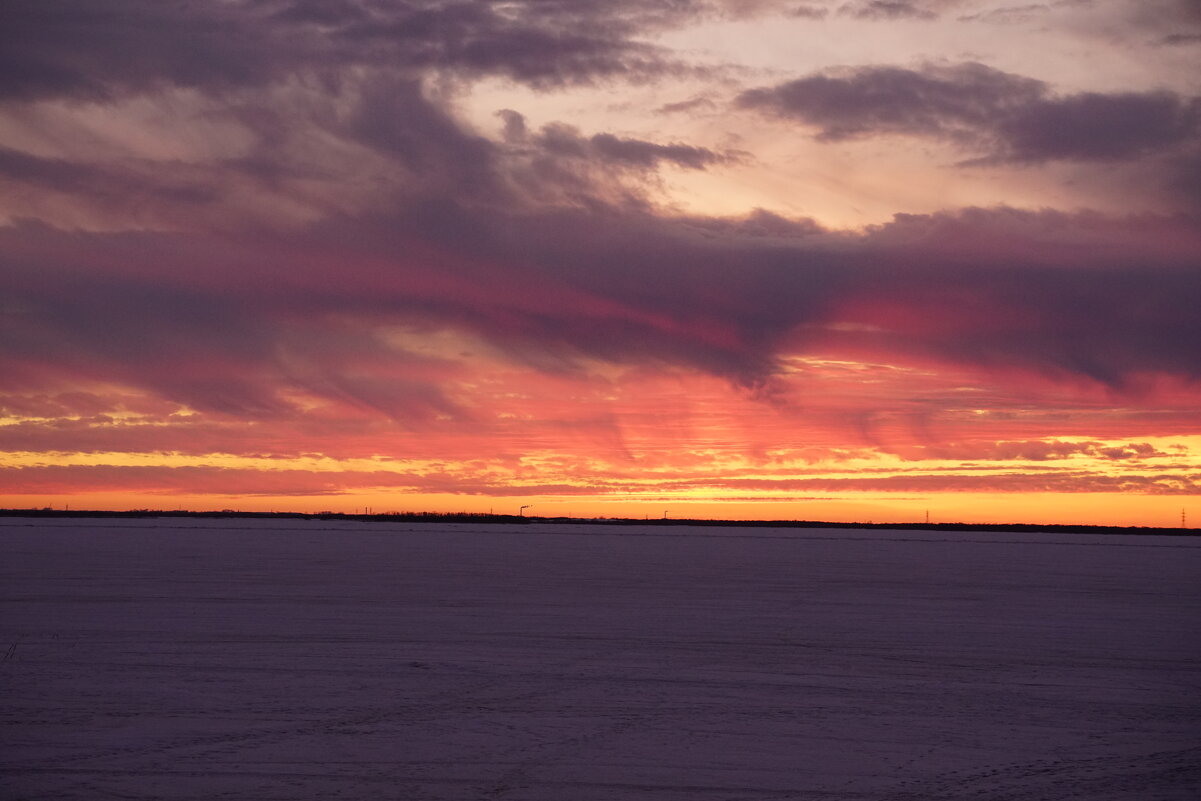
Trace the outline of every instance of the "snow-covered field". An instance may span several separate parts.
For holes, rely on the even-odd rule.
[[[1196,799],[1201,791],[1201,540],[1160,537],[653,527],[432,525],[274,521],[0,519],[0,797],[7,799],[540,799],[564,801],[599,799],[1089,799]]]

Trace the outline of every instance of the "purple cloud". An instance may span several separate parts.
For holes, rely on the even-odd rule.
[[[171,85],[217,92],[260,86],[291,77],[337,82],[337,70],[350,66],[403,70],[439,69],[468,74],[496,74],[544,88],[600,79],[645,76],[676,68],[664,50],[635,39],[638,33],[708,11],[710,4],[684,2],[669,6],[635,1],[598,4],[518,2],[501,7],[487,3],[439,2],[385,4],[353,1],[314,3],[309,0],[180,4],[138,0],[84,7],[66,0],[15,0],[6,7],[5,24],[0,27],[0,99],[29,100],[46,97],[105,99]]]
[[[703,372],[762,391],[784,368],[784,356],[813,349],[1086,379],[1125,392],[1146,374],[1201,378],[1201,276],[1196,221],[1188,217],[1117,218],[996,208],[907,216],[861,233],[833,233],[814,222],[760,210],[732,218],[673,215],[655,206],[647,189],[662,166],[702,170],[736,162],[741,155],[666,137],[662,141],[551,124],[530,131],[518,112],[503,113],[504,135],[497,141],[465,127],[427,73],[504,76],[541,88],[670,69],[669,60],[637,37],[712,5],[640,3],[403,4],[294,2],[169,5],[137,1],[93,9],[53,0],[19,3],[1,34],[0,96],[11,106],[40,98],[111,99],[171,86],[200,90],[193,119],[236,123],[240,149],[217,158],[97,156],[65,132],[58,158],[5,146],[0,153],[9,207],[32,217],[69,206],[83,225],[22,222],[0,229],[5,288],[0,298],[0,372],[6,387],[34,390],[76,379],[132,386],[207,411],[267,420],[297,414],[299,395],[316,396],[397,420],[469,419],[471,412],[441,388],[457,367],[389,344],[380,332],[394,327],[469,333],[520,364],[568,372],[590,360]],[[943,139],[992,161],[1111,160],[1185,152],[1197,131],[1197,101],[1162,92],[1056,95],[1044,83],[973,64],[915,70],[868,66],[744,92],[741,105],[803,122],[829,141],[884,133]],[[271,214],[286,203],[301,209],[281,222]]]
[[[810,227],[805,236],[780,236],[782,223],[765,219],[729,227],[720,238],[698,237],[688,220],[667,220],[634,209],[537,213],[451,203],[374,218],[332,221],[292,234],[232,238],[162,233],[75,234],[25,227],[0,233],[0,254],[9,266],[6,293],[10,321],[0,331],[6,385],[35,387],[47,374],[118,381],[203,409],[260,417],[292,414],[289,397],[299,391],[355,404],[400,419],[466,414],[440,395],[436,366],[381,343],[378,326],[423,326],[472,332],[519,361],[570,368],[580,359],[698,369],[751,388],[769,382],[786,354],[813,348],[900,363],[935,359],[984,371],[1010,370],[1083,377],[1124,392],[1142,375],[1161,374],[1201,380],[1201,267],[1192,223],[1167,220],[1126,220],[1001,210],[902,219],[860,237],[830,236]]]
[[[1196,142],[1201,131],[1201,101],[1166,92],[1053,94],[1045,83],[972,63],[949,66],[929,66],[916,70],[893,67],[868,67],[810,76],[771,87],[748,90],[738,97],[739,105],[814,127],[820,140],[835,141],[878,135],[902,135],[946,140],[980,155],[970,163],[1026,163],[1060,160],[1088,161],[1130,159]]]

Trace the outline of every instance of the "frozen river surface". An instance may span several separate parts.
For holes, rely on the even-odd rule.
[[[0,519],[0,797],[6,799],[525,799],[534,800],[649,799],[1134,800],[1201,799],[1201,540],[1161,537],[657,527],[429,525],[271,521]]]

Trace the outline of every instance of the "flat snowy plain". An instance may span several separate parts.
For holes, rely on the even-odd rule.
[[[6,799],[514,799],[580,801],[595,799],[1194,800],[1201,797],[1201,539],[1146,536],[734,528],[448,525],[233,519],[9,519],[0,519],[0,795]]]

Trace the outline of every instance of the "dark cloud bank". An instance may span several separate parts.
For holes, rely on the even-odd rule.
[[[1194,256],[1151,251],[1157,236],[1196,237],[1163,223],[1144,233],[1150,247],[1113,247],[1105,235],[1112,222],[997,209],[900,220],[862,237],[800,237],[708,235],[706,222],[662,221],[631,211],[509,215],[446,203],[385,219],[333,221],[304,233],[246,238],[175,234],[72,234],[24,226],[0,234],[9,272],[2,351],[7,384],[37,386],[49,373],[147,387],[197,408],[251,415],[287,414],[286,389],[355,398],[398,418],[442,407],[434,387],[392,378],[379,385],[364,377],[374,364],[402,365],[414,356],[384,346],[374,332],[383,325],[442,326],[474,332],[519,361],[568,370],[585,357],[625,364],[655,364],[707,371],[752,388],[770,383],[782,353],[832,353],[905,363],[943,361],[985,370],[1032,371],[1058,378],[1082,377],[1119,389],[1136,387],[1139,376],[1166,374],[1194,381],[1201,376],[1201,267]],[[961,247],[948,250],[948,237],[961,237]]]
[[[112,98],[124,92],[175,86],[221,91],[264,85],[288,76],[303,75],[337,84],[341,72],[350,67],[382,67],[393,70],[450,69],[467,75],[498,74],[543,87],[613,76],[653,74],[673,66],[660,50],[635,40],[635,33],[708,11],[715,4],[683,1],[664,4],[626,0],[602,3],[530,2],[387,2],[380,0],[267,0],[259,2],[187,3],[140,0],[84,5],[66,0],[14,0],[6,4],[5,24],[0,31],[0,98],[25,99],[48,97]]]
[[[705,371],[754,390],[769,389],[784,353],[815,352],[1045,375],[1134,392],[1145,375],[1201,379],[1201,241],[1192,216],[1113,219],[1090,214],[991,208],[908,216],[856,235],[759,212],[739,220],[671,215],[656,210],[643,189],[658,166],[713,170],[742,155],[554,125],[531,131],[516,111],[503,116],[504,135],[493,140],[464,129],[438,94],[430,76],[497,74],[542,87],[619,76],[636,80],[679,66],[635,34],[697,10],[695,4],[576,4],[547,2],[511,5],[342,3],[176,4],[130,3],[95,9],[59,2],[14,3],[1,47],[0,92],[12,110],[33,99],[108,102],[169,87],[194,88],[242,107],[257,97],[255,158],[152,170],[0,150],[0,171],[14,184],[101,210],[134,195],[152,198],[164,231],[73,232],[30,220],[0,231],[5,290],[0,305],[0,372],[8,389],[21,392],[84,379],[147,388],[202,410],[252,416],[293,415],[292,390],[349,400],[394,418],[464,413],[441,395],[437,362],[386,343],[378,332],[387,326],[470,331],[521,363],[570,372],[587,359]],[[1057,95],[1041,83],[975,65],[921,69],[867,68],[808,78],[742,95],[743,106],[799,120],[828,140],[882,133],[947,138],[991,162],[1130,158],[1182,148],[1197,135],[1197,102],[1169,94]],[[379,164],[386,188],[358,207],[329,209],[304,226],[196,225],[195,215],[227,202],[228,186],[280,184],[285,195],[306,175],[336,182],[337,172],[310,143],[331,141]],[[309,107],[289,106],[270,90],[299,80]]]

